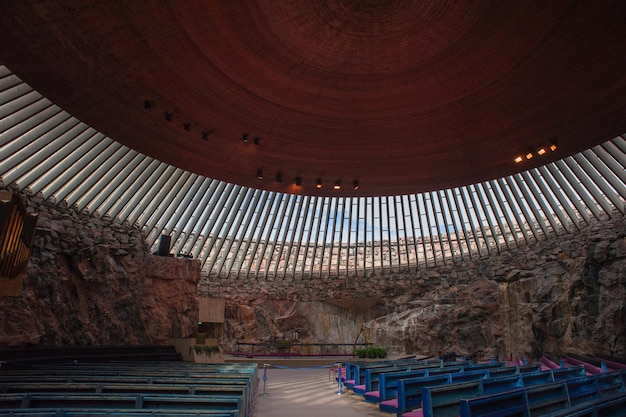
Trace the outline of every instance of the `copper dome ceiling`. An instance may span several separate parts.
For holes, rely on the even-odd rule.
[[[114,139],[138,151],[181,168],[223,181],[281,192],[336,196],[404,194],[458,186],[510,175],[579,152],[626,131],[626,3],[622,1],[581,2],[569,0],[504,2],[500,1],[301,0],[265,1],[155,1],[120,2],[85,0],[51,2],[14,0],[4,3],[0,23],[0,60],[27,82],[75,116]],[[558,149],[516,165],[513,157],[535,150],[556,140]]]

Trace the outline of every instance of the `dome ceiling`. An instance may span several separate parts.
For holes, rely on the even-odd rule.
[[[159,1],[115,2],[88,0],[49,2],[13,0],[5,3],[0,21],[0,61],[68,112],[119,142],[162,161],[199,174],[237,184],[280,192],[334,196],[395,195],[454,187],[506,176],[579,152],[626,131],[626,4],[622,1],[577,2],[568,0],[507,2],[483,1],[318,0],[248,1]],[[559,148],[539,157],[535,151],[555,141]],[[518,164],[513,158],[530,152],[535,156]]]

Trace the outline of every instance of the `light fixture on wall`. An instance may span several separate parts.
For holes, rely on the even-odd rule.
[[[318,178],[316,182],[316,188],[321,189],[322,187],[322,182],[321,178]]]
[[[276,175],[276,182],[281,183],[282,183],[282,173],[280,172],[279,171]]]
[[[340,182],[338,179],[334,184],[333,189],[336,190],[340,190],[341,188]]]
[[[297,176],[295,179],[295,185],[299,187],[302,186],[302,180],[300,176]]]
[[[358,190],[359,188],[359,182],[358,180],[354,180],[353,183],[353,188],[354,190]]]
[[[257,179],[262,180],[263,178],[263,173],[262,169],[258,169],[257,172]]]

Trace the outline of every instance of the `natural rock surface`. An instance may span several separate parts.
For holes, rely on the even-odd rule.
[[[33,196],[27,196],[30,209],[40,212],[38,226],[21,297],[1,297],[0,345],[69,345],[144,344],[163,343],[171,337],[186,337],[195,333],[198,314],[197,296],[225,298],[226,304],[223,351],[234,350],[239,342],[264,342],[292,338],[295,332],[302,343],[336,343],[370,342],[389,347],[392,354],[434,354],[453,351],[460,354],[509,355],[534,358],[540,355],[558,356],[569,351],[626,355],[626,219],[619,213],[583,226],[575,233],[563,234],[486,257],[414,271],[381,271],[324,277],[201,277],[199,260],[150,256],[141,230]]]
[[[259,342],[282,338],[296,327],[313,343],[351,343],[357,339],[389,347],[392,353],[402,354],[452,352],[467,354],[537,357],[543,354],[558,356],[569,351],[626,355],[626,230],[624,218],[618,212],[612,217],[581,226],[579,232],[551,238],[485,258],[410,272],[391,272],[319,278],[274,277],[270,279],[205,278],[200,282],[199,293],[226,298],[227,344],[234,349],[236,341]]]
[[[197,284],[200,273],[200,263],[195,260],[153,256],[149,254],[140,230],[58,205],[37,196],[31,196],[28,201],[29,207],[39,213],[39,220],[21,296],[0,298],[0,308],[3,312],[0,324],[0,345],[9,346],[39,345],[44,346],[68,346],[166,343],[170,337],[186,337],[195,332],[198,314],[197,301]]]

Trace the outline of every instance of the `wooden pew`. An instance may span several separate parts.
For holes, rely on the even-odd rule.
[[[370,392],[378,389],[378,384],[380,375],[387,372],[405,371],[411,368],[407,366],[403,367],[392,366],[394,367],[370,368],[365,370],[365,375],[364,384],[358,385],[354,385],[352,389],[356,395],[364,396],[366,392]]]
[[[568,395],[567,386],[564,382],[550,384],[530,387],[525,389],[526,398],[529,415],[530,417],[547,414],[548,412],[557,411],[571,406]]]
[[[626,394],[622,394],[621,396],[615,397],[610,398],[596,402],[595,407],[596,417],[623,417],[626,409]]]
[[[422,390],[426,387],[442,385],[451,383],[451,378],[450,374],[439,375],[417,378],[403,379],[398,382],[397,394],[397,398],[389,400],[383,401],[379,404],[380,411],[400,414],[421,406],[422,396]]]
[[[565,382],[567,386],[569,400],[572,406],[597,400],[601,397],[600,387],[598,379],[593,376],[589,377],[584,377],[566,380]]]
[[[597,378],[600,388],[601,396],[615,395],[626,392],[626,383],[624,374],[618,371],[616,372],[612,372],[596,375],[596,380]]]
[[[417,378],[427,376],[428,369],[419,369],[415,370],[385,373],[379,376],[378,389],[377,391],[369,392],[365,393],[364,397],[366,401],[377,403],[394,398],[397,394],[398,381],[401,379]]]
[[[424,417],[457,417],[459,414],[460,399],[467,398],[477,397],[483,394],[481,381],[473,381],[440,386],[423,388],[422,401],[423,406],[422,411]],[[405,413],[402,417],[413,417],[413,413]]]
[[[541,371],[541,372],[521,374],[522,382],[522,387],[527,387],[537,385],[548,384],[554,382],[553,375],[551,371]]]
[[[502,392],[522,388],[522,380],[520,375],[512,375],[510,376],[501,377],[493,378],[489,378],[482,381],[483,385],[483,391],[485,395],[490,394]]]
[[[198,417],[202,416],[213,417],[239,417],[240,413],[236,410],[227,411],[225,410],[149,410],[127,409],[104,410],[92,409],[62,409],[6,409],[0,410],[0,416],[23,417]]]
[[[564,381],[568,379],[575,378],[582,376],[586,376],[587,374],[583,366],[575,366],[575,367],[555,369],[552,370],[555,382]]]
[[[522,388],[517,390],[510,391],[468,399],[461,399],[459,407],[459,417],[529,417],[525,392]]]

